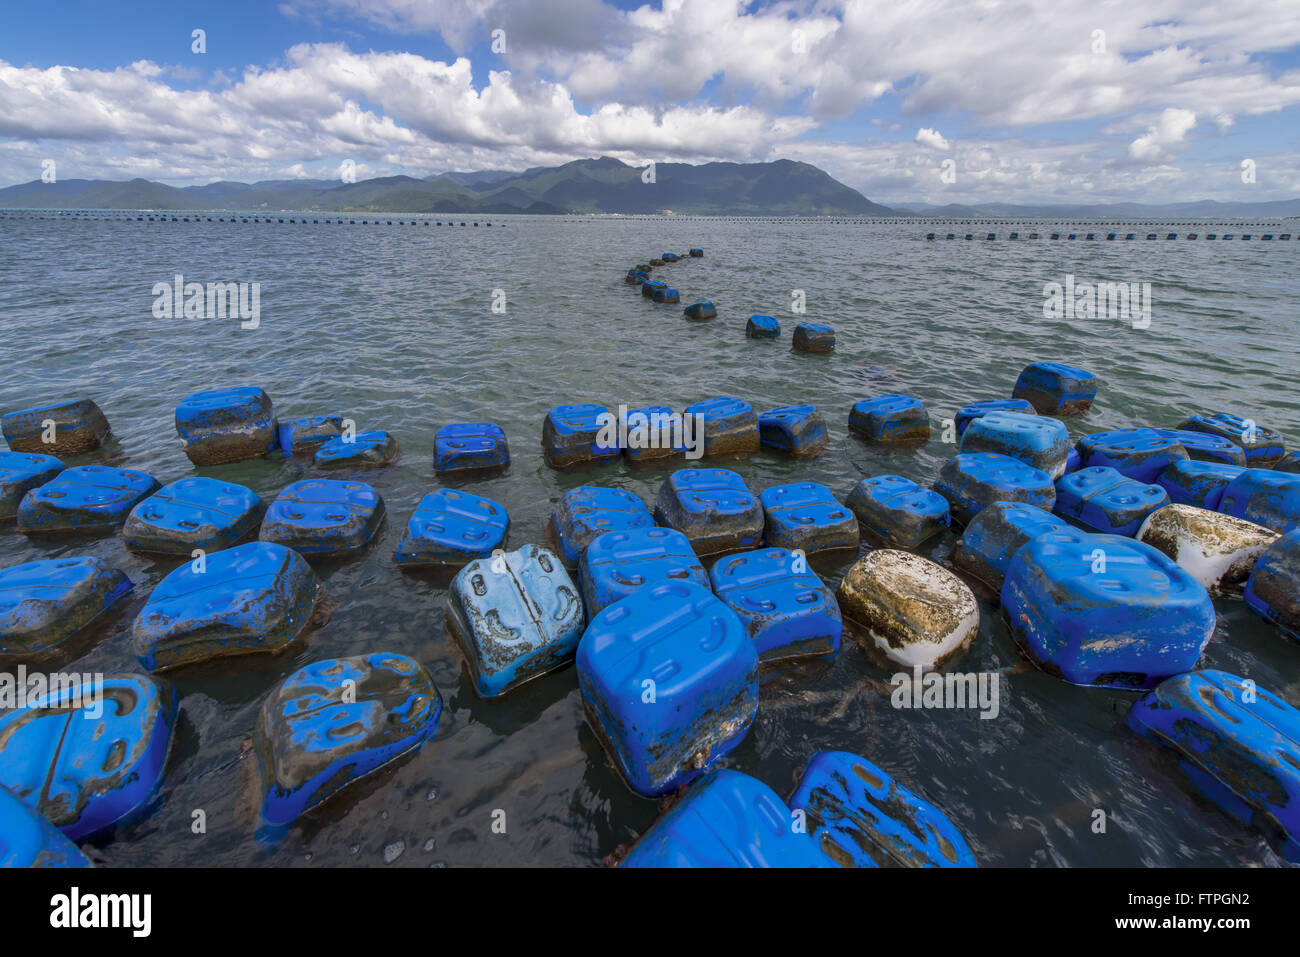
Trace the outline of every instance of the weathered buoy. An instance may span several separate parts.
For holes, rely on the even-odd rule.
[[[344,427],[344,416],[337,414],[328,414],[278,423],[278,444],[284,455],[313,454],[323,444],[342,435]]]
[[[710,584],[709,577],[686,536],[671,528],[651,527],[609,532],[594,538],[583,553],[579,563],[579,576],[589,618],[615,602],[648,585],[671,580],[692,581],[707,588]]]
[[[1088,371],[1057,362],[1037,362],[1029,365],[1020,373],[1013,390],[1013,397],[1028,400],[1039,414],[1060,416],[1082,414],[1090,408],[1097,392],[1096,377]]]
[[[1178,429],[1212,434],[1226,439],[1242,447],[1248,465],[1254,468],[1272,468],[1286,452],[1280,432],[1258,425],[1254,421],[1232,413],[1215,412],[1188,416],[1178,425]]]
[[[360,779],[412,753],[436,735],[443,702],[429,674],[422,664],[404,655],[379,652],[364,655],[316,661],[290,674],[267,698],[259,714],[255,743],[263,794],[258,835],[266,839],[278,837],[299,818]]]
[[[845,503],[853,512],[861,527],[874,539],[887,547],[912,549],[948,528],[951,522],[950,508],[946,499],[938,493],[901,476],[885,475],[861,480],[852,490]]]
[[[644,298],[653,298],[656,292],[662,290],[667,289],[667,284],[660,280],[646,280],[641,285],[641,292]]]
[[[620,866],[626,868],[821,868],[834,866],[806,831],[791,827],[793,816],[790,808],[765,784],[740,772],[719,768],[695,783],[669,811],[655,821],[633,846]]]
[[[921,400],[901,394],[888,394],[858,401],[851,409],[848,421],[849,429],[869,442],[881,444],[919,442],[927,441],[931,433],[928,415]]]
[[[1063,423],[1053,418],[1008,411],[988,411],[970,421],[969,426],[961,436],[960,452],[991,452],[1006,455],[1044,472],[1054,479],[1065,474],[1070,445],[1068,431]]]
[[[1286,473],[1295,473],[1300,472],[1300,456],[1295,452],[1288,452],[1274,467],[1275,471]]]
[[[813,405],[794,405],[779,407],[760,414],[758,418],[761,445],[798,457],[812,455],[824,448],[830,442],[823,417]]]
[[[710,573],[713,591],[738,617],[753,641],[761,661],[773,661],[796,657],[833,655],[839,650],[842,627],[840,612],[834,594],[808,565],[789,549],[779,547],[747,552],[721,559],[715,563]]]
[[[293,483],[285,487],[267,510],[259,536],[261,540],[286,546],[305,554],[326,556],[343,554],[364,548],[376,534],[385,516],[384,501],[371,485],[362,482],[312,479]]]
[[[990,412],[999,411],[1016,412],[1031,415],[1036,414],[1034,406],[1024,399],[992,399],[972,402],[958,410],[954,418],[955,429],[959,439],[963,436],[970,422]]]
[[[1282,535],[1271,544],[1256,562],[1246,585],[1243,597],[1248,607],[1294,639],[1300,640],[1300,528]]]
[[[823,751],[812,755],[790,800],[791,810],[804,812],[809,833],[821,851],[841,866],[860,868],[889,867],[925,868],[977,867],[977,863],[963,835],[940,810],[901,785],[879,767],[857,754],[839,751]]]
[[[461,565],[478,558],[485,557],[504,545],[510,522],[506,509],[495,501],[465,492],[440,488],[425,495],[414,510],[395,552],[395,563],[406,566],[443,565]]]
[[[705,456],[749,454],[759,449],[761,441],[758,419],[751,404],[740,399],[728,396],[721,396],[693,403],[685,409],[685,416],[702,416],[703,436],[703,451]]]
[[[19,505],[16,528],[25,535],[66,534],[99,534],[119,531],[134,506],[161,487],[152,476],[140,471],[89,465],[67,469],[48,482],[27,492]]]
[[[263,503],[258,495],[244,486],[205,477],[189,477],[168,484],[133,508],[123,525],[123,537],[126,547],[134,551],[184,555],[190,556],[194,549],[215,551],[235,545],[255,528],[263,512]]]
[[[1171,502],[1218,511],[1224,489],[1245,470],[1244,466],[1192,460],[1174,462],[1161,473],[1155,483],[1166,490]]]
[[[665,287],[655,289],[652,296],[653,301],[657,303],[675,304],[680,302],[680,297],[677,288]]]
[[[997,453],[963,453],[951,458],[942,468],[933,488],[949,502],[953,519],[962,526],[969,523],[983,508],[996,501],[1010,501],[1021,502],[1050,510],[1056,498],[1057,491],[1049,474],[1010,457]]]
[[[747,338],[777,338],[780,334],[780,325],[778,320],[771,316],[755,314],[747,319],[746,334]]]
[[[1281,534],[1300,526],[1300,474],[1279,472],[1262,468],[1247,468],[1225,487],[1218,506],[1219,511],[1267,527]]]
[[[435,471],[441,474],[462,471],[472,471],[503,468],[509,464],[509,448],[504,432],[498,425],[490,423],[457,423],[444,426],[435,434],[434,463]]]
[[[956,575],[935,563],[912,553],[893,549],[877,549],[855,562],[842,579],[837,594],[842,615],[865,628],[877,648],[890,660],[907,667],[935,667],[959,653],[978,633],[979,611],[973,592]]]
[[[686,318],[693,320],[700,321],[716,318],[717,314],[716,307],[712,301],[698,301],[689,305],[683,310]]]
[[[0,420],[0,429],[12,452],[64,456],[90,452],[100,447],[110,434],[110,426],[103,412],[92,399],[83,398],[7,413]]]
[[[1176,753],[1179,767],[1194,788],[1236,820],[1255,826],[1285,860],[1300,864],[1300,711],[1251,681],[1222,671],[1207,670],[1176,675],[1163,682],[1134,705],[1126,720],[1131,729]]]
[[[196,465],[216,465],[258,457],[278,448],[278,423],[269,397],[262,389],[254,387],[235,387],[199,392],[182,399],[175,409],[175,426],[185,454]]]
[[[126,574],[101,559],[92,557],[66,557],[28,562],[0,570],[0,659],[37,657],[57,648],[86,629],[120,603],[134,586]]]
[[[90,860],[69,840],[40,813],[29,807],[0,785],[0,868],[86,868],[92,866]]]
[[[1278,537],[1278,533],[1243,519],[1184,504],[1171,504],[1152,513],[1145,519],[1136,536],[1137,540],[1155,548],[1176,562],[1201,583],[1213,597],[1240,594],[1257,560]]]
[[[702,249],[698,248],[691,248],[689,251],[689,256],[693,258],[701,258],[704,254]]]
[[[1161,436],[1178,442],[1185,450],[1189,459],[1196,461],[1214,462],[1232,465],[1244,466],[1246,462],[1244,450],[1236,443],[1213,433],[1178,429],[1156,429],[1150,430]]]
[[[28,491],[41,486],[57,477],[65,468],[61,460],[52,455],[14,452],[0,452],[0,522],[15,518],[21,501]]]
[[[1189,458],[1187,452],[1177,439],[1161,435],[1152,429],[1131,428],[1100,432],[1082,437],[1076,444],[1083,467],[1104,467],[1113,469],[1128,478],[1144,484],[1153,483],[1166,468],[1175,462]]]
[[[199,562],[188,562],[167,575],[151,594],[132,628],[132,649],[147,670],[158,671],[223,657],[263,652],[278,653],[295,641],[309,626],[323,587],[307,561],[290,548],[265,542],[255,542],[213,553]]]
[[[824,324],[804,323],[798,323],[795,328],[792,339],[792,348],[797,351],[818,354],[830,353],[834,351],[836,339],[833,327]]]
[[[1076,685],[1122,688],[1148,688],[1167,677],[1193,668],[1214,631],[1215,609],[1207,590],[1184,569],[1156,549],[1128,538],[1070,530],[1040,534],[1018,550],[1012,558],[1000,594],[1010,631],[1023,651],[1041,669]]]
[[[603,464],[616,461],[620,455],[617,429],[612,427],[614,417],[605,406],[594,404],[572,404],[553,407],[544,421],[542,438],[543,454],[551,468],[562,469],[585,464]]]
[[[93,840],[141,819],[153,809],[160,795],[165,761],[170,746],[178,712],[178,697],[170,685],[144,675],[113,675],[101,680],[88,677],[27,702],[25,706],[0,715],[0,785],[76,842]]]
[[[692,445],[703,442],[703,435],[686,435],[685,428],[690,421],[675,415],[670,407],[657,405],[640,408],[626,412],[626,443],[621,452],[630,463],[636,465],[651,464],[662,459],[683,456],[687,450],[687,438],[691,440]]]
[[[600,611],[583,634],[577,653],[578,678],[589,724],[633,791],[652,798],[675,790],[707,772],[742,741],[758,710],[758,652],[741,622],[727,606],[704,587],[680,580],[647,586]]]
[[[748,489],[740,475],[725,469],[686,468],[674,472],[660,487],[653,515],[658,523],[678,530],[688,538],[697,554],[703,556],[725,551],[758,546],[764,531],[764,513],[761,503]]]
[[[1132,537],[1149,514],[1169,504],[1169,496],[1161,486],[1146,484],[1130,479],[1110,467],[1086,467],[1065,476],[1056,483],[1055,512],[1093,531]]]
[[[990,504],[979,512],[965,529],[952,556],[954,566],[996,590],[1000,590],[1012,558],[1021,547],[1041,534],[1052,531],[1070,530],[1070,526],[1062,519],[1043,508],[1019,502],[999,501]]]
[[[857,549],[861,537],[855,514],[836,500],[832,492],[822,484],[811,482],[800,482],[764,490],[760,496],[765,516],[765,540],[768,545],[781,549],[800,549],[807,553],[848,548]]]
[[[464,653],[479,696],[494,698],[533,678],[568,664],[572,660],[583,632],[585,613],[579,591],[556,554],[537,545],[526,545],[518,550],[471,562],[458,573],[448,593],[448,627]]]
[[[328,440],[316,452],[313,459],[315,466],[322,469],[381,467],[388,465],[397,457],[399,450],[397,442],[388,432],[381,430],[367,430],[350,437],[346,435]]]
[[[622,489],[581,486],[569,490],[560,499],[552,513],[549,531],[558,545],[558,551],[566,567],[574,570],[590,542],[606,532],[651,528],[655,523],[651,510],[636,494]]]

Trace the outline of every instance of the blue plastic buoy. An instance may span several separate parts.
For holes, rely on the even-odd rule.
[[[656,522],[682,532],[691,542],[697,554],[702,555],[757,546],[763,534],[765,520],[761,503],[748,489],[739,474],[723,469],[687,468],[674,472],[662,485],[657,496],[654,515]]]
[[[795,328],[792,339],[792,348],[797,351],[816,354],[830,353],[834,351],[836,342],[834,327],[825,324],[805,323],[798,323]]]
[[[55,456],[20,452],[0,452],[0,522],[15,518],[21,501],[28,491],[41,486],[57,477],[64,469],[62,461]]]
[[[1007,411],[989,411],[969,421],[969,427],[961,434],[960,452],[990,452],[1003,454],[1045,472],[1054,479],[1065,474],[1070,446],[1068,430],[1062,422],[1050,417]]]
[[[532,544],[515,551],[470,562],[458,574],[450,587],[448,623],[467,660],[479,696],[494,698],[533,678],[569,664],[583,634],[585,615],[581,596],[558,556],[549,550]]]
[[[1041,533],[1018,550],[1010,560],[1000,598],[1013,636],[1035,665],[1073,684],[1117,688],[1148,688],[1167,677],[1193,668],[1214,632],[1215,610],[1206,588],[1179,565],[1151,546],[1123,537],[1070,530]]]
[[[767,785],[738,771],[718,769],[692,785],[686,795],[644,833],[619,866],[627,868],[831,868],[835,865],[818,847],[807,831],[792,827],[793,812]]]
[[[0,868],[86,868],[92,866],[88,858],[40,813],[29,807],[0,785]]]
[[[8,444],[11,452],[60,456],[86,453],[99,448],[108,437],[111,430],[105,415],[95,402],[87,397],[8,413],[0,418],[0,430]]]
[[[455,490],[436,490],[423,497],[410,518],[395,553],[395,561],[400,565],[460,565],[491,554],[494,550],[504,546],[509,527],[509,517],[505,507],[490,499]]]
[[[1300,864],[1300,711],[1251,681],[1223,671],[1207,670],[1176,675],[1163,682],[1134,705],[1126,721],[1132,730],[1175,752],[1179,767],[1194,788],[1234,819],[1256,827],[1285,860]]]
[[[1167,492],[1171,503],[1188,505],[1217,511],[1224,491],[1228,484],[1245,470],[1245,466],[1190,460],[1175,461],[1162,472],[1155,482]]]
[[[344,417],[339,414],[328,414],[278,423],[278,446],[285,455],[312,454],[323,444],[342,435],[344,428]]]
[[[1190,458],[1186,450],[1176,438],[1163,435],[1152,429],[1130,428],[1100,432],[1082,437],[1076,444],[1083,467],[1101,467],[1110,468],[1131,479],[1144,484],[1153,483],[1165,469],[1176,462]]]
[[[826,425],[820,413],[813,405],[794,405],[780,407],[761,413],[758,418],[761,445],[796,457],[812,455],[824,448],[829,441]]]
[[[921,400],[901,394],[889,394],[857,401],[850,411],[848,422],[850,431],[871,443],[906,443],[927,441],[930,435],[930,425],[927,411]]]
[[[490,423],[459,423],[442,426],[435,435],[434,462],[435,471],[443,473],[505,468],[510,460],[508,445],[504,431],[497,425]]]
[[[1094,466],[1082,468],[1061,478],[1056,484],[1056,497],[1054,512],[1092,531],[1133,537],[1150,513],[1171,503],[1162,486],[1143,483],[1127,477],[1110,467]]]
[[[948,528],[951,522],[950,508],[946,499],[938,493],[901,476],[885,475],[861,480],[846,499],[846,504],[854,513],[862,529],[884,546],[905,549],[914,548]]]
[[[399,450],[397,442],[388,432],[381,430],[368,430],[351,436],[345,435],[325,441],[315,453],[313,461],[317,468],[327,469],[371,467],[382,467],[388,465],[397,457]]]
[[[559,547],[559,553],[567,568],[574,569],[591,541],[606,532],[650,528],[655,524],[650,508],[634,493],[620,489],[589,486],[580,486],[570,490],[562,496],[552,512],[550,530]]]
[[[807,553],[858,547],[860,534],[857,520],[853,512],[837,501],[831,491],[822,484],[811,482],[800,482],[766,489],[760,495],[765,517],[764,539],[768,545],[781,549],[800,549]]]
[[[823,750],[810,759],[789,804],[792,809],[805,812],[808,830],[819,849],[842,867],[919,867],[968,868],[978,866],[962,834],[943,812],[901,785],[878,766],[855,753]]]
[[[549,411],[543,425],[542,443],[544,457],[550,467],[560,469],[583,465],[612,463],[619,459],[621,451],[614,417],[605,406],[594,404],[558,405]]]
[[[583,635],[577,653],[578,680],[590,725],[633,790],[647,798],[669,793],[705,773],[739,744],[752,724],[758,708],[758,656],[753,642],[735,614],[706,588],[686,581],[671,581],[639,589],[596,615]]]
[[[223,657],[282,651],[308,628],[322,591],[321,583],[305,559],[289,548],[265,542],[254,542],[210,554],[201,561],[190,561],[168,574],[154,590],[132,627],[132,647],[141,664],[150,671],[158,671]]]
[[[650,527],[604,533],[593,539],[582,555],[579,565],[579,577],[589,617],[645,586],[669,580],[691,581],[709,588],[710,580],[686,536],[672,528]]]
[[[1247,468],[1225,485],[1218,507],[1219,511],[1254,523],[1284,534],[1300,526],[1300,474],[1278,472],[1272,469]]]
[[[443,702],[426,669],[418,662],[404,655],[379,652],[351,657],[316,661],[294,672],[270,693],[260,712],[255,740],[263,793],[258,837],[265,841],[277,839],[301,816],[362,778],[418,750],[436,735]]]
[[[962,525],[969,523],[982,509],[996,501],[1015,501],[1050,510],[1056,498],[1056,489],[1048,473],[1005,455],[981,452],[959,454],[945,463],[933,488],[949,502],[953,520]]]
[[[1036,414],[1033,406],[1026,399],[991,399],[975,401],[964,406],[956,413],[954,420],[955,428],[958,438],[963,436],[970,422],[990,412],[999,411],[1018,412],[1028,414]]]
[[[229,463],[264,455],[278,447],[278,425],[269,396],[258,387],[236,387],[199,392],[186,397],[177,406],[175,412],[175,427],[186,455],[195,465],[211,465]]]
[[[244,486],[205,477],[190,477],[168,484],[133,508],[123,525],[123,538],[127,547],[135,551],[186,555],[190,556],[193,550],[216,551],[234,545],[251,532],[261,518],[263,503],[258,495]]]
[[[1020,373],[1013,390],[1013,397],[1028,400],[1039,414],[1059,416],[1081,414],[1089,409],[1097,394],[1096,377],[1088,371],[1057,362],[1037,362],[1029,365]]]
[[[1257,560],[1245,587],[1243,597],[1246,604],[1253,611],[1276,626],[1293,639],[1300,640],[1300,528],[1280,536]]]
[[[799,657],[834,655],[839,649],[842,631],[841,615],[834,594],[808,565],[789,549],[778,547],[740,553],[715,562],[710,574],[713,591],[737,616],[752,639],[761,661],[773,661]]]
[[[178,713],[178,697],[170,685],[143,675],[112,675],[100,681],[87,679],[63,687],[0,716],[0,784],[26,805],[44,816],[72,842],[97,839],[148,815],[160,796],[164,767]]]
[[[43,655],[89,628],[123,600],[134,586],[126,574],[101,559],[92,557],[67,557],[27,562],[0,570],[0,660],[12,657],[26,658]]]
[[[313,479],[293,483],[285,487],[267,510],[259,536],[262,541],[272,542],[312,555],[338,555],[362,549],[374,538],[386,514],[384,501],[372,486],[362,482]]]
[[[1001,588],[1012,558],[1019,549],[1039,535],[1052,531],[1069,531],[1070,527],[1063,519],[1040,507],[1019,502],[997,501],[982,509],[966,527],[952,555],[952,562],[957,568],[997,590]]]
[[[693,403],[684,410],[686,416],[702,416],[703,436],[703,452],[705,456],[749,454],[758,450],[762,441],[757,416],[751,404],[735,397],[721,396]]]
[[[141,471],[90,465],[66,469],[46,483],[27,492],[20,503],[17,514],[17,529],[25,535],[68,534],[100,534],[119,530],[133,507],[160,487],[156,479]]]

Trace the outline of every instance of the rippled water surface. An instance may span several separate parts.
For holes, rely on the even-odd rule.
[[[584,722],[574,668],[551,674],[491,703],[478,699],[444,623],[445,579],[399,572],[391,559],[407,515],[437,482],[430,459],[435,430],[452,421],[497,421],[509,435],[513,466],[501,476],[448,483],[501,501],[511,514],[510,547],[541,540],[554,503],[576,484],[617,485],[652,501],[667,472],[616,466],[568,475],[547,468],[538,446],[545,411],[564,402],[684,405],[716,394],[743,397],[758,409],[809,401],[824,411],[833,444],[813,461],[797,463],[766,451],[733,463],[754,492],[795,479],[820,480],[843,498],[860,478],[894,472],[929,484],[955,448],[941,441],[937,425],[969,400],[1008,396],[1019,370],[1031,360],[1062,360],[1096,371],[1101,392],[1090,414],[1067,422],[1073,437],[1118,426],[1170,425],[1197,408],[1236,410],[1300,443],[1297,242],[1255,241],[924,241],[927,225],[640,219],[497,218],[491,227],[28,220],[0,219],[0,411],[87,394],[107,412],[115,439],[86,459],[146,470],[165,483],[195,472],[176,439],[171,413],[188,392],[247,383],[267,389],[282,420],[334,411],[395,435],[403,451],[396,465],[363,474],[384,496],[390,517],[373,546],[356,560],[316,564],[334,609],[329,621],[281,657],[235,659],[175,674],[183,712],[159,811],[95,852],[108,865],[593,865],[647,828],[657,807],[627,790]],[[975,711],[900,711],[890,706],[889,668],[848,639],[836,659],[767,674],[756,724],[726,764],[759,777],[787,797],[806,758],[821,748],[860,752],[946,811],[967,836],[979,861],[992,865],[1277,864],[1263,840],[1190,795],[1124,722],[1134,694],[1072,687],[1023,664],[989,595],[981,595],[981,635],[954,669],[1003,671],[1000,716],[982,721]],[[258,709],[275,682],[312,659],[382,650],[410,654],[428,666],[446,703],[438,737],[413,757],[315,814],[273,849],[255,844],[255,759],[247,749]],[[121,565],[138,587],[93,649],[64,670],[135,671],[126,636],[145,597],[177,562],[130,554],[115,537],[73,542],[30,540],[0,527],[0,567],[43,557],[90,553]],[[1231,670],[1300,704],[1300,651],[1233,601],[1218,601],[1219,625],[1200,665]],[[246,332],[233,320],[156,320],[151,287],[179,273],[189,281],[260,282],[262,325]],[[1115,319],[1044,320],[1043,283],[1077,280],[1153,283],[1152,325],[1141,331]],[[921,396],[936,423],[935,439],[917,451],[882,451],[847,435],[847,413],[855,400],[890,391]],[[707,256],[655,270],[689,300],[712,297],[720,317],[698,325],[622,284],[628,265],[698,245]],[[247,484],[269,501],[287,483],[311,474],[311,464],[277,457],[197,471]],[[791,353],[790,334],[799,317],[833,324],[838,346],[831,357]],[[782,320],[779,341],[746,340],[745,318],[756,311]],[[848,563],[814,564],[834,588]],[[933,541],[926,554],[944,561],[955,540]],[[1108,811],[1107,833],[1092,833],[1093,809]],[[791,314],[793,289],[806,294],[806,316]],[[207,834],[191,833],[193,810],[205,810]],[[497,288],[509,298],[505,315],[490,309]],[[491,829],[495,809],[506,811],[506,834]]]

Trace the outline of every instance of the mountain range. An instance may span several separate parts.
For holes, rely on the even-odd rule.
[[[522,171],[447,172],[422,179],[404,175],[374,178],[353,183],[319,180],[271,180],[248,184],[229,181],[179,188],[139,178],[126,182],[67,180],[49,184],[36,181],[0,189],[0,208],[317,210],[342,212],[544,214],[583,213],[655,214],[667,211],[692,215],[837,215],[886,216],[897,215],[811,165],[787,160],[764,163],[655,164],[652,183],[644,181],[647,171],[608,156]]]
[[[821,216],[1029,219],[1182,219],[1300,217],[1300,199],[1254,203],[1191,202],[1157,205],[1135,203],[1034,205],[995,203],[972,205],[909,204],[908,208],[881,206],[811,164],[787,160],[764,163],[656,164],[652,183],[646,170],[607,156],[524,170],[449,171],[420,178],[404,175],[373,178],[353,183],[310,179],[268,180],[251,183],[220,181],[200,186],[176,187],[139,178],[124,182],[76,179],[45,183],[38,180],[0,189],[0,208],[317,211],[366,213],[545,214],[653,214],[671,212],[684,215]]]

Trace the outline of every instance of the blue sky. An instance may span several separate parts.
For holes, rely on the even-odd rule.
[[[30,181],[52,159],[61,179],[146,177],[181,186],[220,179],[335,178],[348,159],[362,176],[547,165],[585,156],[612,155],[628,161],[809,161],[882,203],[1262,200],[1300,197],[1300,5],[1291,0],[1256,0],[1244,16],[1240,4],[1210,0],[1020,0],[1013,2],[858,0],[669,0],[654,4],[579,0],[325,0],[72,3],[7,5],[0,15],[0,185]],[[206,53],[192,52],[194,29],[205,30]]]

